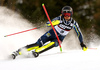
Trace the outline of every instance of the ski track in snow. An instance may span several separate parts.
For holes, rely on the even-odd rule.
[[[20,34],[8,37],[4,37],[5,35],[21,31],[28,29],[33,28],[32,24],[28,22],[28,21],[24,19],[18,14],[4,7],[0,7],[0,69],[5,70],[100,70],[100,51],[99,47],[97,46],[95,47],[98,47],[96,50],[92,49],[89,49],[86,51],[85,52],[79,49],[81,48],[77,47],[76,47],[77,49],[72,50],[68,51],[70,50],[65,51],[63,47],[63,51],[61,54],[59,47],[56,47],[39,55],[39,57],[35,58],[33,57],[29,58],[25,56],[18,56],[15,60],[9,59],[8,60],[8,55],[12,54],[11,53],[19,48],[24,46],[28,44],[34,43],[43,33],[41,30],[30,31],[30,32]],[[75,44],[71,44],[72,42],[71,43],[67,43],[67,47],[70,44],[72,45],[70,46],[75,46],[76,42],[75,40]],[[67,40],[66,42],[64,42],[62,46],[66,45]],[[92,48],[93,47],[96,45],[92,44]],[[69,46],[67,49],[70,48]],[[76,48],[74,47],[73,47],[71,48]],[[69,37],[68,39],[70,40]]]

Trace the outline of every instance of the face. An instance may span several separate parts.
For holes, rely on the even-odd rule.
[[[69,13],[64,13],[64,18],[67,22],[71,17],[70,18],[71,14]]]
[[[67,22],[71,17],[67,16],[64,16],[64,18]]]

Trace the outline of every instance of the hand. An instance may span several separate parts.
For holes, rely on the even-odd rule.
[[[83,42],[79,45],[81,45],[83,51],[87,51],[88,47],[86,47],[86,46]]]
[[[83,51],[87,51],[88,47],[82,47]]]

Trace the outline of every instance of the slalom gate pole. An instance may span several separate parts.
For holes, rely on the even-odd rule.
[[[15,33],[3,36],[6,37],[18,34],[30,31],[40,28],[41,27],[36,27],[38,28],[34,28],[22,31]]]
[[[53,29],[58,41],[60,48],[61,53],[62,51],[62,50],[59,38],[56,32],[56,31],[53,26],[49,16],[46,9],[44,4],[42,4],[42,6],[48,19]]]

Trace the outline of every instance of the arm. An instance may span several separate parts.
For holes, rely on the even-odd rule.
[[[57,17],[51,20],[52,24],[54,25],[52,26],[58,25],[60,22],[60,17],[61,16]],[[50,27],[51,25],[49,21],[46,23],[46,26]]]
[[[79,27],[77,23],[78,22],[75,22],[74,27],[75,32],[76,32],[80,42],[81,44],[83,41],[83,37]]]
[[[76,32],[80,42],[81,48],[82,46],[83,51],[86,51],[87,49],[87,48],[83,41],[83,37],[80,29],[77,22],[73,22],[76,23],[74,25],[74,29]]]

